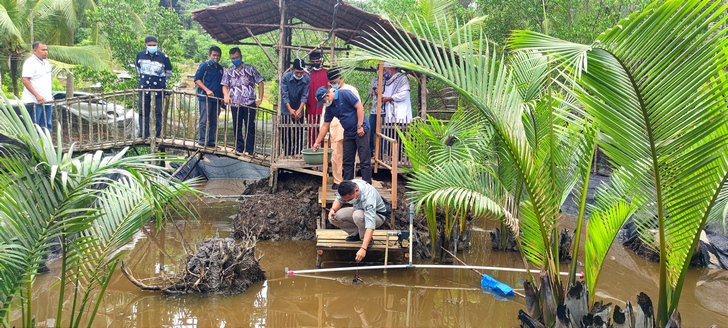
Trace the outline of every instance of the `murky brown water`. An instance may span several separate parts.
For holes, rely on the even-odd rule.
[[[376,327],[513,327],[518,325],[516,318],[519,309],[525,308],[523,298],[500,299],[479,289],[480,277],[470,270],[417,269],[380,271],[358,271],[364,283],[352,285],[353,272],[340,272],[306,276],[287,277],[283,269],[311,269],[315,267],[315,241],[258,242],[257,250],[269,281],[258,284],[242,295],[231,296],[191,295],[168,297],[155,292],[140,291],[120,273],[115,274],[93,326],[100,327],[245,327],[254,326],[277,327],[358,327],[366,324]],[[185,255],[177,227],[193,247],[206,237],[218,235],[222,237],[229,235],[229,217],[237,212],[237,203],[230,201],[211,201],[200,205],[200,224],[181,221],[157,233],[151,228],[139,233],[124,257],[136,278],[143,278],[175,270]],[[691,269],[679,307],[686,327],[728,326],[728,320],[728,272],[703,269]],[[622,304],[622,300],[631,299],[640,291],[645,291],[657,301],[657,265],[632,254],[617,245],[610,252],[596,294],[598,298]],[[493,252],[488,248],[486,227],[481,225],[473,235],[473,246],[460,257],[470,265],[510,267],[523,267],[518,253]],[[51,263],[52,274],[39,276],[34,289],[48,293],[36,293],[35,309],[38,326],[47,326],[46,318],[54,318],[57,301],[57,263]],[[522,288],[523,274],[500,272],[485,272],[517,289]],[[330,262],[335,258],[327,258],[329,267],[342,265]],[[565,264],[561,271],[569,270]]]

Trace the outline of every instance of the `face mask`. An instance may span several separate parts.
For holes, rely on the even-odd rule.
[[[383,76],[384,79],[387,80],[392,77],[391,76],[391,75],[389,71],[388,71],[384,73]]]
[[[298,76],[294,74],[293,77],[297,80],[301,80],[303,76],[304,75]]]
[[[325,101],[323,105],[325,107],[330,106],[332,103],[332,101]]]
[[[156,53],[158,48],[156,47],[158,46],[147,46],[147,51],[152,54],[155,54]]]
[[[339,89],[340,85],[337,83],[335,84],[331,84],[330,87],[334,89]]]
[[[359,202],[359,199],[357,198],[355,198],[347,202],[348,204],[355,205]]]
[[[242,63],[242,59],[235,59],[237,60],[232,60],[232,64],[237,67],[238,65],[239,67]]]
[[[213,64],[215,64],[219,62],[219,58],[212,58],[211,60],[210,58],[210,63]]]
[[[315,63],[310,64],[310,67],[315,70],[316,70],[320,69],[321,65],[321,63]]]

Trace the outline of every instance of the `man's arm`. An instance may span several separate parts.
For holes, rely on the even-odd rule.
[[[357,129],[357,135],[361,137],[365,134],[363,127],[364,115],[364,111],[362,103],[359,100],[355,106],[356,111],[357,115],[357,125],[361,127]]]
[[[289,90],[288,81],[286,81],[287,76],[285,74],[280,84],[281,90],[282,102],[285,107],[285,111],[286,110],[292,115],[296,114],[295,113],[295,109],[291,108],[290,103]]]
[[[360,262],[365,256],[366,255],[367,247],[371,241],[374,231],[374,229],[366,228],[366,230],[365,234],[363,238],[362,246],[360,248],[357,252],[355,258],[356,262]]]
[[[255,102],[256,106],[258,106],[262,103],[264,92],[264,82],[262,81],[257,84],[258,86],[258,97]]]
[[[321,125],[319,133],[316,140],[312,146],[312,151],[316,151],[319,149],[324,137],[329,130],[330,126],[330,122],[325,122]]]
[[[43,103],[47,100],[39,94],[34,88],[32,85],[29,77],[23,77],[22,80],[23,85],[24,85],[29,92],[36,98],[36,103]]]
[[[165,58],[164,62],[165,68],[165,77],[167,78],[171,78],[173,73],[173,68],[170,60],[168,56],[165,53]]]
[[[229,88],[227,85],[223,85],[222,89],[223,91],[223,99],[225,104],[228,105],[232,102],[231,101],[229,94]]]

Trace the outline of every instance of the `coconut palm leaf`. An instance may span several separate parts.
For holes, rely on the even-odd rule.
[[[55,45],[48,45],[49,51],[49,59],[53,61],[57,66],[59,63],[74,65],[80,65],[95,69],[97,70],[110,69],[110,64],[109,57],[104,55],[106,51],[100,47],[94,46],[72,46],[74,47]]]
[[[17,6],[17,0],[0,0],[0,34],[2,34],[4,39],[9,37],[7,36],[12,36],[18,40],[22,40],[22,36],[21,31],[18,27],[14,21],[13,16]]]
[[[23,149],[5,148],[0,159],[0,166],[5,172],[0,177],[1,190],[0,213],[0,244],[4,251],[0,253],[0,292],[0,315],[3,325],[7,325],[7,313],[11,306],[20,303],[25,319],[24,326],[32,325],[32,281],[42,257],[54,238],[60,238],[62,251],[62,277],[57,322],[67,322],[62,319],[65,287],[70,283],[87,290],[74,289],[71,325],[80,325],[81,313],[90,313],[89,323],[93,319],[103,293],[93,302],[93,293],[97,288],[104,289],[118,260],[118,250],[149,217],[153,213],[157,215],[159,226],[162,213],[171,206],[174,211],[187,211],[183,197],[193,192],[188,183],[168,182],[161,168],[150,163],[161,158],[157,155],[125,157],[126,149],[115,155],[107,156],[100,152],[74,157],[73,150],[63,154],[61,143],[54,147],[50,134],[34,125],[26,110],[17,115],[9,106],[2,106],[0,113],[0,132],[23,145]],[[86,311],[87,306],[96,306],[93,311]],[[27,296],[17,300],[18,295]]]
[[[725,146],[728,135],[723,131],[726,123],[724,99],[719,94],[725,94],[727,83],[713,77],[725,76],[724,67],[728,66],[728,59],[722,52],[726,46],[725,7],[718,1],[666,1],[659,6],[656,2],[643,12],[634,14],[603,34],[592,46],[576,45],[532,32],[520,31],[514,33],[511,45],[517,48],[547,52],[567,67],[587,92],[578,92],[578,97],[599,125],[603,139],[600,146],[616,166],[624,169],[625,179],[636,196],[653,200],[659,233],[660,263],[658,318],[660,324],[666,324],[669,314],[676,309],[691,250],[697,245],[698,236],[727,176]]]

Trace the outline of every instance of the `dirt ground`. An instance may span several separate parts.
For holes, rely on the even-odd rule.
[[[318,189],[321,185],[321,177],[301,173],[289,172],[283,172],[279,174],[277,192],[271,194],[267,179],[247,186],[241,198],[241,205],[236,219],[233,223],[233,237],[240,238],[250,229],[257,234],[258,240],[311,240],[315,238],[316,220],[321,217],[321,208],[318,202]],[[394,209],[396,221],[393,229],[387,221],[380,229],[386,229],[409,230],[409,204],[406,198],[406,180],[400,176],[398,183],[398,207]],[[419,240],[428,240],[427,224],[423,217],[417,215],[414,220],[414,229]],[[391,175],[387,172],[381,170],[379,174],[375,174],[374,179],[381,181],[384,187],[391,188]],[[420,256],[429,257],[429,252],[425,249],[416,251]]]

